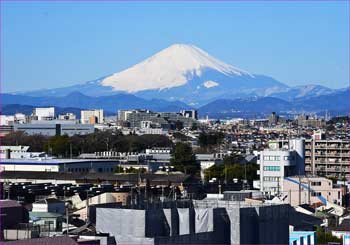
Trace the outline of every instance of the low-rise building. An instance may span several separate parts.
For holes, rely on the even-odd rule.
[[[2,159],[0,167],[0,171],[27,171],[50,172],[62,172],[85,173],[91,172],[104,173],[113,173],[115,169],[118,165],[119,161],[114,160],[102,159],[51,159],[39,158],[37,159]]]
[[[32,212],[48,212],[53,213],[64,214],[65,212],[65,203],[55,198],[47,198],[42,200],[34,202],[32,205]]]
[[[313,177],[299,176],[291,177],[292,176],[283,178],[283,192],[281,192],[282,198],[286,204],[287,203],[293,206],[304,204],[314,205],[317,204],[327,205],[329,203],[338,205],[342,206],[342,189],[338,187],[334,187],[332,181],[323,177]]]
[[[51,121],[45,121],[47,122],[39,121],[33,121],[27,124],[14,124],[14,131],[23,131],[29,135],[42,134],[40,135],[55,136],[66,135],[70,136],[78,134],[82,135],[94,133],[94,126],[90,124],[79,124],[74,121],[62,120],[53,120]]]

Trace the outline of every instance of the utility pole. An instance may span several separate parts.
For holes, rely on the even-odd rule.
[[[70,159],[72,159],[72,143],[70,143]]]
[[[311,200],[310,187],[310,180],[308,180],[308,204],[311,205]]]
[[[64,186],[64,197],[66,216],[66,227],[67,231],[66,232],[66,236],[69,236],[69,205],[67,201],[66,200],[66,186]]]
[[[89,189],[87,189],[86,192],[86,213],[87,211],[86,216],[86,221],[88,224],[89,220]]]
[[[299,181],[299,205],[301,205],[301,180],[300,175],[298,175]]]

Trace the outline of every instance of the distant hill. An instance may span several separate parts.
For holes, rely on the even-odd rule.
[[[204,116],[209,115],[210,117],[217,118],[244,117],[249,118],[259,116],[264,116],[274,111],[281,114],[285,114],[307,112],[314,112],[324,115],[326,110],[333,116],[342,115],[346,115],[350,113],[350,88],[323,95],[319,95],[311,97],[305,97],[299,98],[289,101],[279,98],[273,97],[258,97],[235,99],[218,99],[198,108],[200,116]],[[61,111],[72,112],[78,112],[75,114],[80,115],[80,108],[85,109],[96,109],[100,108],[105,110],[105,114],[110,114],[115,115],[118,109],[148,109],[161,112],[163,111],[176,112],[182,109],[190,109],[192,107],[182,102],[176,101],[169,101],[161,99],[153,99],[147,100],[131,94],[120,94],[96,97],[88,96],[78,92],[74,92],[62,97],[35,97],[23,95],[3,94],[2,96],[3,114],[12,114],[16,112],[26,112],[26,114],[30,114],[34,106],[54,106],[61,109]]]
[[[27,105],[11,104],[7,104],[9,105],[4,105],[2,108],[2,114],[7,115],[12,115],[16,113],[22,113],[28,115],[30,115],[35,107],[36,106]],[[62,114],[69,113],[73,113],[78,117],[76,118],[80,118],[80,113],[81,109],[79,108],[68,107],[64,108],[59,107],[55,107],[55,112],[57,115]],[[108,115],[112,114],[109,112],[104,113],[107,115]]]
[[[238,117],[250,117],[269,114],[274,111],[280,113],[288,114],[290,112],[315,112],[324,115],[325,111],[327,111],[333,116],[342,115],[346,115],[350,113],[350,89],[343,90],[324,95],[296,99],[292,101],[287,101],[279,98],[269,97],[263,97],[247,99],[235,99],[231,100],[225,99],[216,100],[207,104],[199,108],[200,114],[202,116],[208,115],[215,118]]]
[[[107,111],[116,113],[120,109],[133,109],[137,108],[144,109],[142,108],[158,111],[178,111],[181,109],[191,108],[184,103],[176,101],[169,101],[158,99],[154,99],[148,100],[140,98],[130,94],[120,94],[96,97],[88,96],[78,92],[74,92],[62,97],[36,97],[24,95],[2,94],[2,105],[16,104],[36,106],[54,106],[64,108],[71,107],[76,108],[95,109],[103,109]]]

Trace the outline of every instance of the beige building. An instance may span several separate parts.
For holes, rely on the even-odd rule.
[[[82,110],[81,113],[81,123],[84,124],[100,124],[104,122],[104,118],[103,111],[102,109],[95,109],[91,110]]]
[[[297,176],[295,177],[285,177],[283,180],[283,190],[284,202],[294,206],[305,204],[314,205],[312,204],[322,203],[323,205],[327,205],[327,203],[342,205],[342,189],[333,187],[332,181],[323,177],[303,177]]]
[[[311,139],[305,141],[305,172],[308,174],[326,176],[350,177],[350,140],[338,139],[332,140],[328,140],[324,138],[324,133],[320,132],[316,132]]]

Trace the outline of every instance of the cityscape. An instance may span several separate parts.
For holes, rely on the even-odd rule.
[[[258,1],[244,2],[116,2],[81,1],[33,2],[1,2],[1,88],[0,141],[0,244],[227,244],[350,245],[350,168],[349,5],[348,1],[291,2],[267,1],[266,6]],[[268,51],[260,53],[255,50],[265,47]],[[243,69],[232,65],[241,61]],[[248,24],[247,18],[258,22]],[[281,50],[286,56],[280,59]],[[332,26],[333,34],[326,28]]]

